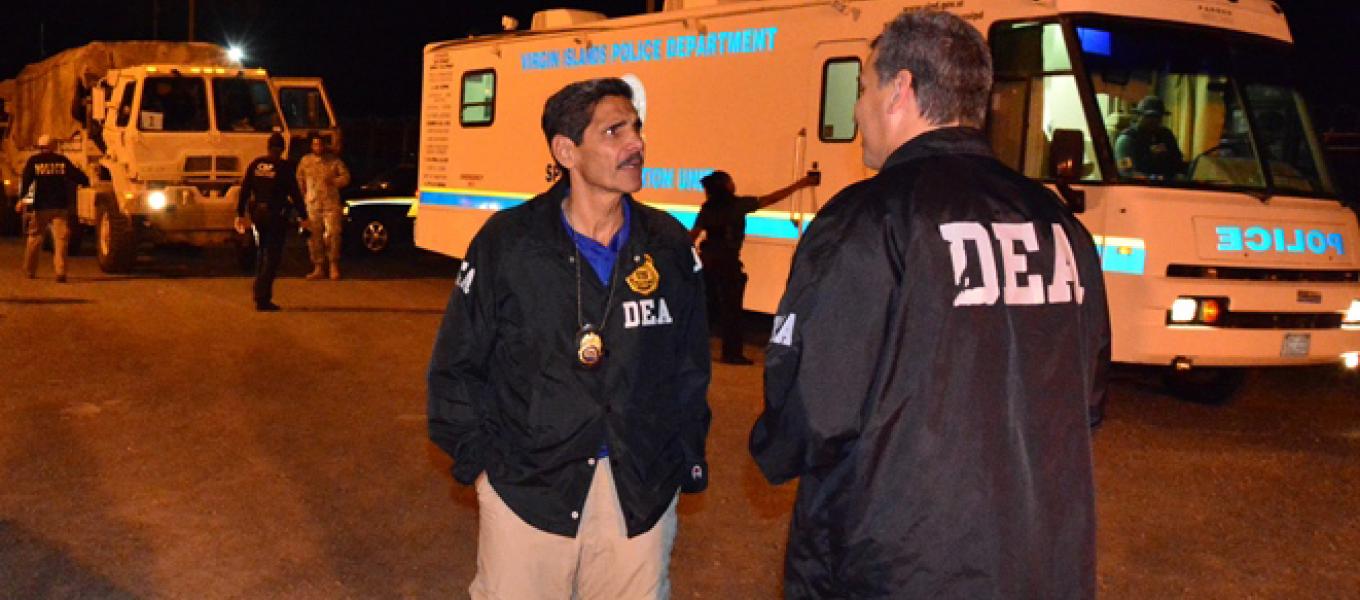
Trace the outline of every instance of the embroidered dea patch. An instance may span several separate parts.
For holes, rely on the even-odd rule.
[[[659,273],[656,269],[652,257],[648,254],[644,254],[644,262],[631,274],[625,279],[628,285],[634,292],[644,296],[648,296],[655,292],[659,285]]]

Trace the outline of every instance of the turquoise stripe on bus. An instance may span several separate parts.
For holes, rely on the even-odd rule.
[[[522,204],[524,200],[495,195],[487,195],[435,190],[420,190],[420,203],[426,205],[493,211],[498,211]],[[799,238],[799,231],[794,222],[786,218],[752,214],[747,216],[747,235],[755,237],[795,240]],[[667,210],[671,215],[675,217],[687,228],[692,227],[697,216],[697,212]]]

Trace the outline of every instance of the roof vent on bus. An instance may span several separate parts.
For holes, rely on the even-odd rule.
[[[537,30],[567,28],[606,19],[606,15],[596,12],[572,9],[550,9],[539,11],[534,13],[531,24],[531,30]]]

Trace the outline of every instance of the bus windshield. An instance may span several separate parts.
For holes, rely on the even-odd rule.
[[[1211,187],[1330,197],[1334,192],[1303,100],[1290,81],[1287,59],[1289,46],[1258,38],[1164,25],[1101,19],[1078,19],[1069,38],[1077,42],[1103,129],[1094,135],[1105,138],[1114,158],[1113,177],[1119,181],[1179,187]]]

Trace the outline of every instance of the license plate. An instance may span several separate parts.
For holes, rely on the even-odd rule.
[[[1308,356],[1310,348],[1310,334],[1304,333],[1300,334],[1296,333],[1285,334],[1282,345],[1281,352],[1281,357],[1304,357]]]

